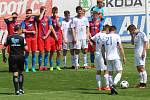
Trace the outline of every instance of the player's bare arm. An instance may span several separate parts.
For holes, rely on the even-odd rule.
[[[73,41],[74,45],[76,42],[76,35],[75,28],[72,28]]]
[[[124,51],[122,44],[119,44],[119,47],[120,51],[123,61],[124,65],[126,63],[126,59]]]
[[[6,63],[7,59],[5,55],[5,51],[6,47],[4,46],[3,45],[2,51],[3,59],[3,63]]]
[[[52,32],[53,36],[54,34],[55,41],[58,41],[58,38],[54,29],[51,25],[50,28]]]
[[[89,27],[86,27],[86,30],[87,40],[91,39],[90,38],[90,36]]]
[[[145,40],[142,53],[141,58],[144,59],[145,57],[146,50],[148,46],[147,40],[146,42]]]
[[[64,30],[62,30],[63,38],[64,43],[67,44],[67,38],[66,40]]]
[[[39,20],[41,20],[42,19],[46,11],[46,9],[44,9],[41,14],[40,13]]]

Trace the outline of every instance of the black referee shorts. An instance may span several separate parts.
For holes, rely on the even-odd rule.
[[[10,55],[8,60],[9,64],[9,72],[20,72],[24,71],[24,56],[22,55]]]

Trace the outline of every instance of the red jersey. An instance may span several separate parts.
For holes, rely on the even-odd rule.
[[[91,20],[93,21],[89,21],[90,29],[90,33],[92,37],[96,34],[100,32],[100,25],[101,27],[100,22],[102,21],[98,20],[95,21]]]
[[[49,26],[51,25],[50,18],[51,17],[45,16],[40,20],[39,19],[38,26],[38,37],[42,37],[46,35],[47,33],[48,35]]]
[[[36,23],[35,25],[36,21],[36,17],[32,17],[29,19],[27,19],[22,22],[22,28],[27,30],[28,31],[36,31]],[[25,33],[25,37],[27,38],[31,37],[36,38],[36,34],[30,33]]]
[[[60,24],[62,24],[63,18],[59,17],[54,18],[52,15],[51,20],[51,24],[53,27],[55,31],[58,38],[58,39],[62,39],[62,34],[61,27],[57,25],[59,21]],[[52,37],[54,36],[52,35],[51,35]]]
[[[19,23],[16,21],[9,21],[7,18],[5,21],[7,25],[8,35],[13,35],[15,33],[14,30],[14,26],[18,25]]]

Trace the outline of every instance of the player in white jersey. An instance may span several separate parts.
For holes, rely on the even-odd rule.
[[[72,62],[72,66],[76,66],[74,64],[74,43],[73,45],[74,36],[72,30],[72,19],[70,17],[70,13],[67,9],[65,12],[64,10],[64,17],[65,17],[63,21],[62,22],[62,28],[61,26],[63,37],[63,49],[64,63],[64,68],[66,68],[67,64],[66,66],[67,60],[67,59],[66,55],[68,50],[70,50],[71,56],[72,60],[71,58]]]
[[[117,34],[116,33],[116,28],[115,26],[111,26],[109,30],[110,33],[108,34],[107,35],[105,43],[106,58],[107,62],[107,68],[108,66],[107,70],[109,71],[109,80],[111,89],[111,93],[112,95],[114,94],[118,94],[116,87],[115,87],[120,80],[122,75],[122,69],[123,71],[121,60],[120,55],[118,55],[121,53],[123,60],[124,64],[126,61],[126,60],[123,47],[122,48],[121,40],[120,36]],[[116,71],[117,73],[115,77],[114,78],[113,80],[113,71]],[[120,53],[118,51],[119,48]]]
[[[131,40],[133,45],[135,45],[134,52],[135,66],[137,67],[137,71],[139,72],[140,79],[140,83],[138,85],[139,88],[144,88],[146,87],[147,79],[147,73],[145,69],[145,63],[146,55],[146,51],[147,47],[148,39],[145,33],[138,30],[135,26],[136,25],[131,24],[133,25],[131,25],[126,29],[130,32],[131,36],[132,40]]]
[[[81,6],[77,6],[76,8],[77,16],[73,18],[73,31],[75,34],[75,39],[76,43],[75,44],[75,67],[77,70],[79,66],[79,62],[78,64],[80,50],[82,49],[84,61],[84,65],[82,66],[86,67],[88,66],[87,57],[88,40],[89,36],[89,23],[87,18],[83,16],[82,6],[81,8]]]
[[[97,69],[96,73],[96,77],[98,88],[96,89],[101,90],[110,90],[109,85],[109,81],[108,77],[109,77],[106,65],[105,66],[102,52],[102,46],[106,40],[106,35],[107,37],[106,33],[109,29],[108,25],[104,26],[103,30],[92,37],[91,40],[90,44],[94,46],[93,43],[97,44],[96,45],[96,60],[95,58],[96,62],[95,60],[96,66],[96,71]],[[102,87],[101,84],[101,79],[102,71],[104,71],[104,76],[106,84],[106,87]]]

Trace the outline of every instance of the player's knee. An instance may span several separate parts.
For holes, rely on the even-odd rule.
[[[14,76],[18,76],[18,72],[14,72],[13,75]]]
[[[75,54],[79,54],[80,52],[81,51],[77,49],[76,51],[75,49]]]
[[[97,70],[96,75],[101,75],[101,70]]]

